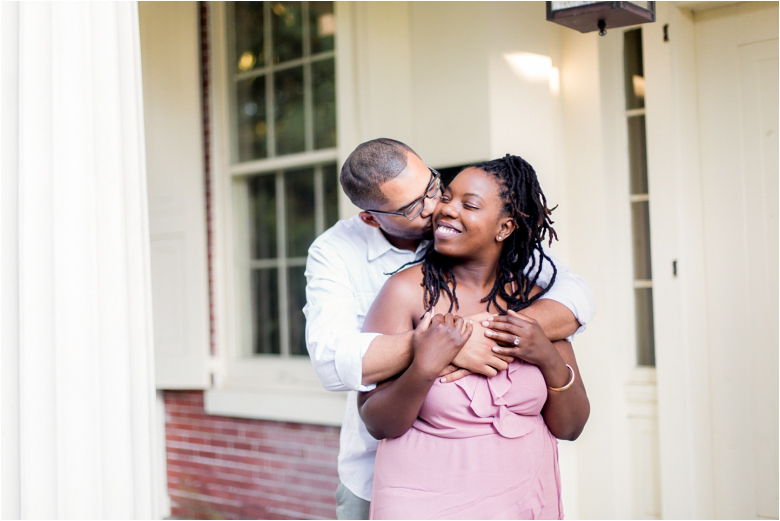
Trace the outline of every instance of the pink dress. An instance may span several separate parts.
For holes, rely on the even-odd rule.
[[[546,384],[537,366],[520,361],[512,361],[508,370],[490,379],[477,375],[470,375],[453,383],[434,383],[412,428],[400,437],[381,441],[377,452],[370,519],[563,519],[556,439],[547,428],[540,413],[547,396]]]

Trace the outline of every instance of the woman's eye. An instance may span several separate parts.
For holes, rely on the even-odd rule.
[[[478,208],[476,206],[469,204],[464,204],[464,208],[472,210],[477,210]]]
[[[443,194],[440,198],[440,201],[443,202],[449,202],[449,197],[444,195]]]

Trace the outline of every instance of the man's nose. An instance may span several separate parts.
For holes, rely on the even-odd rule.
[[[432,198],[425,197],[423,201],[423,209],[421,215],[425,218],[429,217],[433,212],[439,199],[439,195],[438,193]]]

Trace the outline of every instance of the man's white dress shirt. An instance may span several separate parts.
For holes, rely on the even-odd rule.
[[[348,404],[341,430],[338,469],[340,481],[357,496],[370,501],[375,457],[378,443],[368,432],[358,413],[356,392],[374,389],[374,385],[362,386],[362,358],[377,333],[361,333],[364,319],[372,303],[390,274],[420,255],[427,243],[422,243],[416,252],[398,249],[390,244],[378,228],[370,227],[356,216],[339,222],[316,239],[309,250],[305,273],[307,280],[305,313],[306,319],[306,343],[313,365],[324,388],[331,391],[349,391]],[[595,310],[592,294],[586,282],[553,258],[558,271],[554,286],[542,297],[560,302],[571,310],[581,325],[576,334],[584,330]],[[537,284],[546,288],[552,275],[550,264],[546,262]]]

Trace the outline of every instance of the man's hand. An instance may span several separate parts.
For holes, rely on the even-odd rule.
[[[473,331],[470,337],[455,357],[450,365],[441,372],[442,382],[452,382],[472,373],[478,373],[489,377],[494,376],[500,371],[506,369],[512,357],[501,355],[491,351],[496,345],[495,341],[485,335],[486,328],[481,323],[492,315],[486,312],[468,316],[463,318],[472,322]]]

